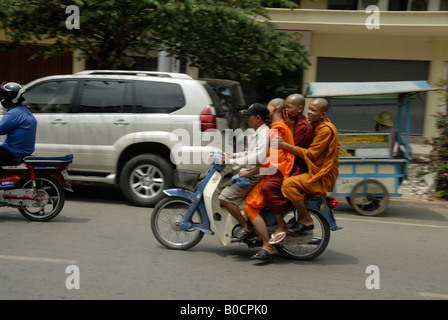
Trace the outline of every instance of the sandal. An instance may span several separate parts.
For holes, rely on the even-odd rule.
[[[247,231],[241,228],[237,230],[236,231],[231,240],[231,243],[237,242],[241,242],[247,239],[248,238],[252,231]]]
[[[269,239],[269,244],[274,245],[281,244],[279,243],[283,242],[286,237],[286,232],[280,232],[276,234],[272,234],[270,241]]]
[[[304,232],[305,231],[314,229],[314,225],[307,226],[299,222],[297,222],[290,228],[289,229],[287,235],[290,236],[299,236],[303,234]]]
[[[271,254],[266,250],[262,249],[259,251],[251,257],[251,259],[267,261],[268,260],[272,260],[272,254]]]

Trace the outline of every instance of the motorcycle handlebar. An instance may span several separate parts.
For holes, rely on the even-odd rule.
[[[217,164],[221,165],[222,163],[222,159],[224,154],[216,152],[212,152],[214,153],[210,153],[209,159],[211,164]]]

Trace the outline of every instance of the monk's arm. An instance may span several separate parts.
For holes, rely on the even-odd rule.
[[[300,154],[298,149],[300,149],[300,148],[290,144],[284,143],[283,147],[282,149],[290,152],[296,156],[299,156]]]
[[[324,127],[318,131],[308,149],[305,148],[295,147],[296,150],[294,154],[302,158],[307,158],[313,161],[319,158],[323,153],[327,152],[327,150],[333,134],[330,128]]]

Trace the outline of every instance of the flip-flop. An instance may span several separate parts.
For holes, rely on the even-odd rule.
[[[279,243],[283,242],[286,237],[286,232],[280,232],[274,235],[273,233],[270,240],[269,239],[269,244],[274,245],[281,244]]]
[[[251,257],[251,259],[267,261],[268,260],[272,260],[272,254],[271,254],[266,250],[262,249],[259,251]]]
[[[288,230],[287,234],[289,236],[300,236],[305,231],[314,229],[314,225],[307,226],[299,222],[297,222]],[[292,230],[292,232],[290,231],[289,230]]]

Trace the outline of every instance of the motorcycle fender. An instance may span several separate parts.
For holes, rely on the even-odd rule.
[[[175,188],[171,189],[167,189],[162,191],[168,196],[174,196],[183,198],[191,200],[194,198],[194,193],[188,190],[187,190]]]
[[[322,201],[308,200],[310,201],[306,201],[306,207],[320,213],[327,221],[329,225],[331,230],[337,230],[341,228],[337,226],[336,221],[332,213],[330,208],[327,203],[324,203],[325,205],[324,207],[320,207],[323,203]]]
[[[328,222],[331,230],[333,231],[338,230],[343,228],[341,227],[339,227],[336,222],[336,220],[332,211],[328,206],[322,213]]]
[[[192,192],[188,190],[180,189],[167,189],[162,191],[168,196],[173,196],[187,199],[193,202],[194,202],[195,193]],[[204,233],[212,235],[213,233],[210,229],[210,225],[208,221],[208,219],[204,219],[204,217],[207,218],[207,213],[204,205],[201,201],[197,207],[197,208],[201,213],[203,217],[204,221],[202,226],[196,226],[196,228]]]

